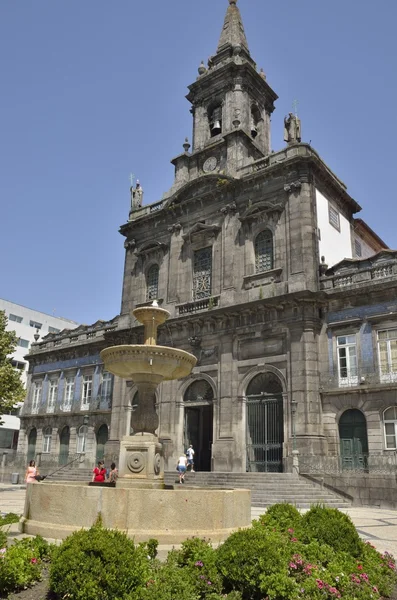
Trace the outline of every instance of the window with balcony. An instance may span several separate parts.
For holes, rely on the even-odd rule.
[[[67,377],[65,383],[65,390],[64,395],[63,410],[66,411],[71,411],[73,400],[74,394],[75,378],[73,377]]]
[[[113,378],[112,374],[106,371],[104,371],[102,376],[101,393],[101,400],[109,403],[109,407],[110,406],[112,398],[112,392]]]
[[[380,375],[381,382],[396,381],[397,379],[397,329],[388,329],[386,330],[378,331],[378,351]]]
[[[159,276],[159,266],[155,264],[150,267],[147,274],[147,291],[146,298],[149,302],[149,300],[154,300],[158,298]]]
[[[51,449],[52,431],[50,427],[48,427],[44,430],[43,435],[43,453],[50,453]]]
[[[384,429],[385,441],[385,445],[386,449],[391,450],[397,450],[397,407],[393,406],[385,410],[383,414]]]
[[[93,378],[90,374],[90,376],[84,376],[83,381],[82,389],[82,393],[81,410],[88,410],[89,408],[90,403],[92,395],[92,388]]]
[[[352,335],[337,336],[337,351],[338,369],[339,385],[344,386],[352,386],[358,384],[358,371],[357,358],[356,335],[352,333]]]
[[[54,412],[57,397],[58,389],[58,381],[56,380],[51,380],[49,383],[48,393],[47,412],[51,412],[50,413]]]
[[[255,240],[255,267],[256,273],[260,273],[268,271],[274,269],[273,250],[273,236],[271,231],[267,229],[258,234]]]
[[[41,383],[36,382],[33,386],[32,408],[32,413],[35,414],[38,412],[42,391],[42,383],[40,382]]]
[[[212,246],[200,249],[194,252],[193,261],[193,299],[198,300],[210,297],[211,295],[212,279]]]

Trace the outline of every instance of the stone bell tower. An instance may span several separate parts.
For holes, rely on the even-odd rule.
[[[211,172],[217,166],[227,174],[235,176],[237,171],[251,162],[269,154],[271,149],[270,134],[270,119],[277,96],[268,84],[263,70],[259,73],[250,53],[237,0],[230,0],[216,53],[209,59],[207,67],[201,62],[198,79],[190,86],[187,98],[192,103],[193,125],[193,143],[192,154],[201,153],[211,159],[203,161],[203,172]],[[215,156],[208,151],[216,148]]]

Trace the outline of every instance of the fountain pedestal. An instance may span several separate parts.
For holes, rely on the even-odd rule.
[[[117,488],[164,489],[164,468],[162,454],[162,446],[156,435],[148,433],[144,433],[131,436],[126,436],[122,438],[120,446],[119,473],[119,477],[117,483]]]

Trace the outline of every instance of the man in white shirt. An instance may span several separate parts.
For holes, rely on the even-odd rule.
[[[190,471],[193,472],[194,472],[194,456],[195,452],[192,445],[191,443],[186,453],[187,458],[187,462],[188,468],[190,465]]]

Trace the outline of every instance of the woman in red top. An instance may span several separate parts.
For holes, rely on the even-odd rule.
[[[103,461],[99,461],[97,467],[93,469],[93,475],[92,482],[104,482],[106,478],[106,468],[105,470]]]

